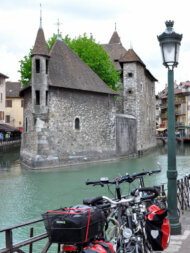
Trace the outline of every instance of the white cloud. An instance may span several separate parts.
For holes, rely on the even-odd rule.
[[[132,1],[126,0],[55,0],[41,0],[43,17],[43,26],[46,39],[52,36],[57,30],[56,24],[58,17],[62,23],[61,28],[63,35],[69,34],[72,38],[86,32],[88,34],[92,33],[98,42],[103,43],[108,42],[114,30],[114,24],[117,23],[117,30],[126,49],[132,44],[133,48],[153,75],[161,82],[157,84],[157,90],[162,89],[167,81],[167,71],[162,62],[157,35],[161,34],[165,29],[165,21],[170,19],[175,21],[174,28],[176,32],[183,33],[183,37],[181,49],[179,66],[175,71],[175,78],[178,82],[185,81],[190,79],[190,74],[188,65],[190,53],[190,38],[188,20],[190,4],[188,0],[181,0],[180,2],[176,0],[161,0],[157,1],[149,0],[134,0]],[[20,64],[17,62],[25,56],[34,43],[39,24],[40,6],[40,0],[0,0],[0,21],[1,25],[0,30],[0,71],[8,75],[12,79],[19,79],[18,69]]]

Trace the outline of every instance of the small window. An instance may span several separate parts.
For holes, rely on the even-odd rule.
[[[5,123],[10,123],[10,115],[6,115],[5,121],[7,122]]]
[[[40,73],[40,59],[36,59],[35,64],[36,62],[36,73]]]
[[[46,59],[46,74],[48,74],[48,67],[49,63],[48,59]]]
[[[28,127],[28,121],[26,117],[25,122],[25,130],[27,133]]]
[[[46,91],[46,107],[48,104],[48,91]]]
[[[12,100],[6,100],[6,107],[12,107]]]
[[[130,71],[127,75],[127,77],[132,78],[133,77],[133,73],[131,72]]]
[[[4,101],[3,100],[3,93],[0,93],[0,102]]]
[[[75,121],[75,128],[76,130],[80,130],[80,122],[79,118],[76,118]]]
[[[24,100],[21,100],[21,107],[24,107]]]
[[[36,95],[36,105],[40,105],[40,91],[38,90],[35,91]]]
[[[133,92],[132,89],[128,89],[127,92],[130,96]]]

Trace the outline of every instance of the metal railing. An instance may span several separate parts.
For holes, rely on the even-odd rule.
[[[25,253],[26,251],[21,250],[21,248],[25,246],[29,246],[29,250],[28,248],[27,252],[31,253],[33,252],[33,244],[36,242],[43,240],[48,237],[47,233],[45,233],[34,236],[34,229],[33,225],[39,222],[41,222],[44,220],[40,218],[41,219],[37,219],[33,220],[23,223],[12,226],[6,227],[7,228],[0,229],[0,233],[4,233],[5,237],[5,248],[0,249],[0,253],[13,253],[11,252]],[[25,226],[30,226],[29,230],[30,232],[30,237],[27,239],[15,244],[13,242],[13,231],[17,229],[23,227],[27,227]],[[51,242],[48,240],[41,252],[42,253],[46,253],[50,247],[51,246]],[[57,252],[60,252],[60,245],[58,244],[57,248]]]
[[[186,209],[187,211],[189,207],[190,209],[190,173],[188,176],[187,174],[184,178],[177,180],[177,195],[178,207],[179,211],[183,214]]]

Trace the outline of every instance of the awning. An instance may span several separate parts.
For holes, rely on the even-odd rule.
[[[161,132],[162,132],[166,130],[168,129],[166,128],[160,128],[156,129],[156,131]]]
[[[3,123],[1,124],[0,125],[0,132],[20,132],[19,129],[9,125]]]

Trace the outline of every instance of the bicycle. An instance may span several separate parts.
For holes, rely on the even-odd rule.
[[[138,196],[135,196],[129,199],[125,198],[128,196],[121,196],[120,185],[121,183],[126,182],[132,183],[135,179],[140,178],[142,183],[142,176],[146,175],[149,172],[143,172],[137,173],[131,176],[127,175],[110,181],[108,178],[102,178],[98,181],[91,181],[87,180],[86,183],[88,185],[90,184],[104,186],[104,185],[115,184],[117,199],[113,200],[103,195],[102,200],[107,201],[112,204],[109,214],[107,218],[108,225],[106,231],[106,235],[105,237],[113,243],[116,252],[144,252],[141,248],[145,247],[142,245],[149,245],[146,239],[144,244],[144,236],[145,232],[143,226],[137,225],[143,229],[137,231],[143,231],[143,233],[134,234],[134,228],[137,224],[140,224],[139,220],[137,220],[137,216],[135,216],[135,213],[130,210],[130,207],[139,205],[141,213],[145,213],[146,208],[145,203],[143,206],[142,201],[146,201],[157,197],[158,193],[155,187],[142,187],[134,192],[138,192]],[[91,198],[83,201],[84,204],[92,205],[96,205],[96,201],[94,201],[95,198]],[[143,193],[146,192],[146,196],[139,193]],[[155,194],[150,194],[152,192]],[[100,201],[100,198],[97,200]]]
[[[105,233],[105,239],[112,242],[115,252],[126,252],[124,253],[130,252],[130,253],[134,252],[138,253],[149,252],[144,248],[151,249],[151,246],[149,245],[145,235],[146,235],[144,224],[142,222],[142,217],[145,217],[145,214],[147,214],[145,205],[142,204],[142,202],[148,199],[152,199],[156,197],[158,193],[154,187],[146,187],[142,188],[139,188],[139,190],[136,190],[137,194],[131,198],[123,198],[123,197],[119,200],[113,200],[108,197],[104,196],[92,199],[91,200],[91,204],[96,205],[96,200],[100,201],[101,199],[105,203],[111,204],[109,216],[108,214],[107,219],[107,227]],[[139,192],[148,192],[148,193],[152,192],[152,195],[148,194],[144,197],[140,196]],[[136,213],[138,209],[138,214]]]

